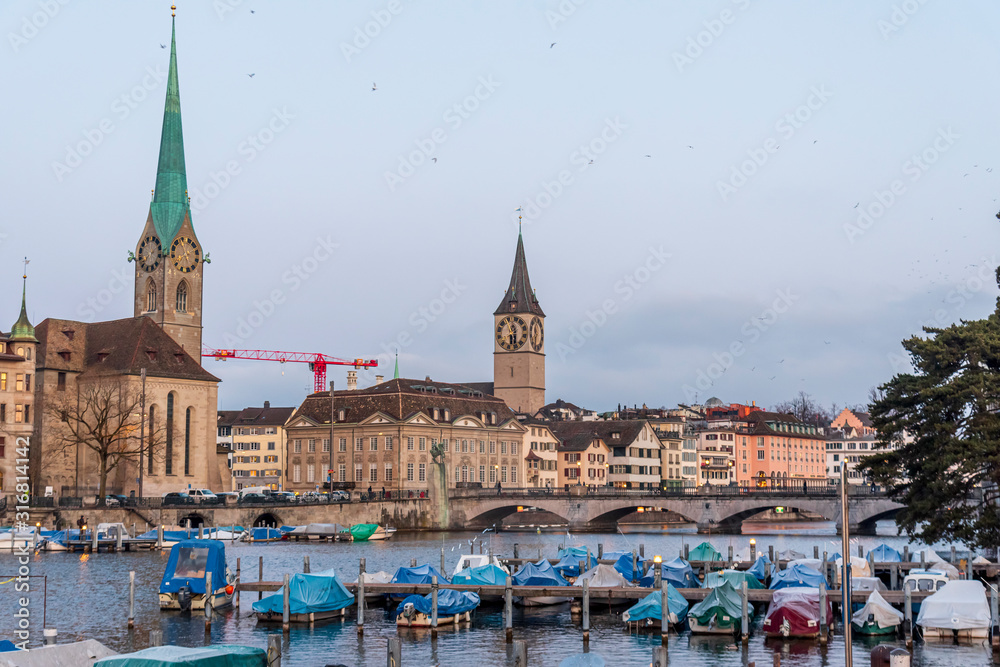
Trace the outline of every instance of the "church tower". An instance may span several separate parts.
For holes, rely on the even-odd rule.
[[[532,414],[545,405],[544,314],[531,287],[525,257],[522,235],[519,230],[518,239],[510,285],[494,315],[494,393],[516,411]]]
[[[135,260],[135,316],[149,316],[197,361],[201,362],[202,337],[203,269],[208,260],[194,232],[187,189],[176,56],[175,17],[172,21],[172,33],[167,88],[155,187],[147,221],[130,261]]]

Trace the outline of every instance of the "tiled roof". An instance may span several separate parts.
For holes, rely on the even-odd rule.
[[[255,426],[259,425],[268,426],[283,426],[294,411],[295,407],[267,407],[249,407],[244,409],[238,413],[232,423],[235,426]]]
[[[218,426],[230,426],[234,424],[236,419],[242,411],[240,410],[217,410],[217,422]]]
[[[447,422],[441,413],[437,423],[450,423],[460,416],[497,413],[497,425],[515,417],[502,399],[476,391],[465,385],[399,378],[387,381],[364,389],[334,391],[335,410],[345,409],[345,418],[337,421],[344,423],[358,423],[379,412],[401,421],[421,411],[433,420],[433,408],[446,409],[450,412]],[[309,395],[292,415],[292,419],[302,416],[319,423],[330,423],[330,396],[328,391]]]
[[[600,437],[609,447],[631,444],[637,438],[647,422],[643,420],[611,420],[607,421],[574,421],[554,422],[551,427],[555,435],[564,441],[580,435],[586,435],[590,437]],[[617,438],[613,437],[615,433],[619,434]]]
[[[869,412],[854,412],[855,415],[859,420],[863,426],[868,427],[873,427],[874,425]]]
[[[823,431],[819,430],[815,433],[798,433],[773,429],[768,426],[768,422],[777,422],[805,426],[811,426],[802,422],[793,415],[789,414],[759,411],[751,413],[744,418],[748,426],[748,433],[755,435],[771,435],[785,437],[824,439]]]
[[[590,433],[581,433],[561,439],[561,441],[557,446],[557,451],[564,452],[584,451],[592,445],[595,439],[600,437]]]

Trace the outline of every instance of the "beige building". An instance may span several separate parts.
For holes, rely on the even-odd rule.
[[[577,433],[568,434],[565,438],[561,438],[558,446],[557,485],[561,488],[577,485],[590,486],[608,486],[610,451],[604,440],[597,434],[587,431]]]
[[[662,445],[656,432],[647,420],[599,420],[591,422],[557,422],[552,425],[555,435],[564,440],[583,434],[593,435],[601,439],[610,451],[608,462],[608,477],[601,482],[620,488],[643,489],[658,489],[661,484],[661,457]]]
[[[502,400],[465,385],[397,378],[363,389],[336,391],[333,397],[332,453],[289,453],[290,465],[315,465],[318,471],[325,465],[332,471],[333,488],[420,492],[428,489],[433,447],[440,445],[444,453],[449,486],[523,486],[525,478],[523,441],[526,429]],[[329,391],[309,395],[288,420],[286,427],[287,439],[304,443],[331,438],[331,403]]]
[[[745,440],[746,436],[737,426],[725,426],[706,429],[698,432],[698,486],[727,486],[736,483],[737,475],[735,452],[736,444],[739,438]]]
[[[559,440],[552,432],[550,424],[533,418],[525,418],[520,422],[527,430],[524,436],[525,448],[526,486],[541,488],[550,488],[558,486],[558,478]]]
[[[231,442],[226,445],[230,448],[232,491],[238,491],[244,488],[264,486],[274,490],[289,490],[285,472],[285,441],[284,424],[294,411],[293,407],[271,407],[269,402],[265,401],[263,407],[248,407],[227,418]]]
[[[17,451],[26,444],[30,447],[35,442],[30,438],[33,434],[33,398],[32,381],[35,371],[37,340],[26,313],[25,295],[23,287],[20,316],[8,335],[0,334],[0,498],[15,491],[15,479],[18,475],[16,459],[24,457]]]

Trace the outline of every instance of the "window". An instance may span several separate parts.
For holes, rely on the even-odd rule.
[[[15,416],[14,423],[24,423],[24,406],[20,404],[15,404]]]
[[[339,451],[342,452],[346,452],[347,450],[347,439],[343,437],[339,439]]]
[[[495,441],[490,441],[489,444],[489,454],[495,454],[496,452],[496,445]]]
[[[385,464],[385,473],[384,482],[393,482],[393,473],[392,475],[393,470],[391,463]]]
[[[492,484],[491,485],[496,483],[496,467],[491,467],[489,470],[489,484]]]
[[[461,469],[461,481],[463,482],[467,482],[469,481],[468,474],[468,466],[464,465],[463,465]]]
[[[301,483],[301,466],[298,464],[293,464],[293,483]]]
[[[456,483],[460,481],[460,466],[455,465],[455,481]]]
[[[426,451],[426,438],[424,437],[420,437],[419,440],[419,450],[422,451]],[[445,442],[445,450],[447,450],[447,441],[443,441]]]
[[[315,464],[309,463],[308,465],[307,463],[306,482],[309,483],[315,483]]]
[[[363,482],[363,471],[362,464],[355,464],[355,482]]]
[[[511,451],[510,450],[511,455],[516,456],[518,453],[518,447],[516,442],[512,442],[510,447]]]
[[[507,466],[502,466],[501,469],[501,483],[507,483]]]
[[[507,441],[501,441],[500,446],[501,444],[501,454],[506,456],[507,452]]]
[[[479,453],[481,454],[485,453],[485,441],[481,440],[479,440]]]
[[[510,479],[512,484],[513,483],[517,484],[517,466],[511,466]]]
[[[757,459],[760,460],[765,460],[765,451],[763,450],[758,450],[757,453]]]
[[[325,437],[322,441],[322,450],[325,454],[330,452],[330,439]]]
[[[479,480],[477,480],[481,483],[485,483],[485,466],[481,465],[479,467]]]
[[[276,443],[273,441],[269,441],[268,444],[267,449],[270,451],[275,451],[276,447]]]
[[[16,374],[15,387],[15,391],[19,392],[24,391],[24,374],[20,373]]]
[[[185,424],[184,457],[184,475],[190,475],[190,446],[191,424],[191,408],[187,408],[185,412]]]
[[[152,449],[155,430],[154,428],[155,422],[155,405],[151,405],[149,409],[148,427],[149,441],[146,447],[147,453],[141,454],[148,457],[148,474],[154,474],[154,462]],[[4,421],[3,416],[3,408],[6,406],[0,405],[0,421]]]
[[[376,437],[370,437],[370,451],[377,451],[378,449],[378,438]]]
[[[338,477],[340,482],[347,482],[346,473],[346,464],[339,464],[338,469]]]
[[[173,435],[174,401],[174,393],[169,393],[167,397],[166,412],[165,452],[165,475],[172,475]]]
[[[176,292],[176,312],[187,312],[187,304],[188,290],[186,282],[182,281],[179,285]]]
[[[26,374],[25,377],[25,391],[31,391],[31,374]]]
[[[307,446],[307,451],[311,454],[316,454],[316,438],[309,438]]]
[[[412,482],[414,478],[414,463],[408,463],[407,466],[406,481]]]
[[[419,471],[418,482],[426,482],[426,463],[420,463],[418,473]]]
[[[356,437],[355,451],[363,451],[363,438],[358,437],[357,439]],[[356,481],[360,481],[362,480],[358,480]]]
[[[412,437],[407,437],[407,450],[412,451],[414,448],[414,438]]]
[[[7,372],[0,372],[0,391],[7,391]],[[60,373],[60,375],[65,375],[64,373]]]
[[[156,286],[152,279],[147,280],[146,299],[146,312],[155,312],[157,309],[157,301]]]
[[[345,419],[345,410],[342,408],[338,410],[338,421],[344,421]]]
[[[372,463],[371,465],[370,463],[369,480],[371,482],[377,482],[378,480],[377,468],[377,464]]]
[[[464,454],[468,454],[469,452],[469,441],[467,440],[463,440],[462,443],[462,453]]]
[[[386,436],[385,439],[385,450],[388,451],[392,451],[393,449],[393,437],[391,436]]]
[[[302,447],[301,440],[296,438],[293,442],[293,453],[301,453],[302,451]]]

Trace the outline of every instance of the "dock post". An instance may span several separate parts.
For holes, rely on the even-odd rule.
[[[644,559],[644,543],[640,543],[639,546],[639,554],[640,558]]]
[[[822,561],[822,570],[827,587],[832,587],[832,585],[829,574],[830,568],[829,569],[828,552],[824,550]]]
[[[741,583],[740,593],[741,597],[741,640],[743,645],[747,645],[749,637],[749,616],[748,585],[745,579]]]
[[[512,578],[508,575],[505,582],[504,603],[504,612],[505,638],[507,643],[511,643],[513,639],[512,622]]]
[[[864,558],[863,546],[860,544],[857,545],[858,553],[858,557],[860,558]]]
[[[734,560],[734,549],[732,545],[729,545],[728,550],[728,566],[730,569],[733,568]]]
[[[892,590],[898,590],[898,584],[899,564],[895,563],[891,563],[889,567],[890,569],[890,584]]]
[[[876,576],[875,569],[875,563],[873,554],[871,550],[869,550],[867,557],[870,572],[870,576],[874,577]]]
[[[827,590],[825,586],[819,586],[819,613],[820,617],[819,624],[819,640],[821,644],[826,644],[828,640],[828,631],[826,611],[827,607]]]
[[[902,562],[909,563],[910,561],[909,547],[910,546],[906,545],[903,547]]]
[[[904,586],[904,603],[903,607],[904,613],[904,619],[903,628],[906,640],[906,647],[912,647],[913,620],[912,617],[912,599],[910,587]]]
[[[513,556],[514,560],[519,558],[519,544],[514,542],[513,547]]]
[[[157,526],[157,548],[162,550],[163,546],[164,536],[164,529],[162,524]]]
[[[57,629],[53,628],[43,628],[43,641],[46,646],[50,645],[54,645],[57,643],[58,633]]]
[[[205,600],[204,605],[205,627],[206,633],[210,632],[211,627],[212,609],[212,601],[214,592],[212,580],[212,575],[211,571],[206,571],[205,578]]]
[[[813,550],[813,558],[818,560],[819,556],[819,547],[816,545],[814,545]]]
[[[432,638],[437,636],[438,626],[438,589],[439,585],[437,576],[436,575],[431,578],[431,634]]]
[[[134,628],[135,608],[135,571],[129,571],[129,609],[127,627],[131,629]]]
[[[996,588],[990,587],[990,592],[991,628],[991,633],[995,638],[997,635],[996,628],[1000,619],[998,616],[998,593]]]
[[[234,594],[234,605],[237,610],[239,609],[239,583],[241,580],[241,564],[240,557],[237,557],[236,562],[236,584]]]
[[[411,568],[415,568],[417,563],[416,559],[415,558],[411,558]]]
[[[582,575],[586,570],[584,569],[585,565],[585,561],[581,559],[578,563],[579,574]]]
[[[389,637],[387,643],[387,667],[399,667],[401,663],[401,640],[397,637]]]
[[[953,565],[955,565],[957,561],[956,558],[956,548],[955,546],[951,546],[950,553],[950,558],[949,562]]]
[[[202,525],[198,527],[198,539],[204,539],[205,534],[204,532],[205,530],[204,525]]]
[[[583,588],[582,614],[583,640],[585,644],[589,643],[590,633],[590,620],[589,605],[590,601],[589,580],[584,580],[582,590]]]
[[[683,545],[683,559],[687,561],[688,559],[689,561],[689,546],[686,542]]]
[[[920,569],[925,570],[926,570],[926,554],[925,550],[921,550],[920,555]]]
[[[445,571],[445,554],[443,546],[440,550],[440,570],[444,575]]]
[[[364,627],[365,596],[364,591],[364,578],[366,563],[365,558],[361,558],[359,564],[359,575],[357,593],[357,632],[359,636],[363,635]]]
[[[282,624],[282,630],[284,634],[288,634],[290,630],[290,607],[289,574],[285,572],[283,580],[283,601]]]
[[[638,567],[638,558],[637,553],[634,549],[632,552],[632,576],[631,581],[636,581],[638,577],[637,575]]]
[[[149,634],[150,647],[157,647],[162,646],[162,639],[163,635],[162,631],[158,630],[152,630]]]
[[[658,646],[653,648],[653,653],[651,667],[667,667],[668,664],[667,659],[667,649],[663,646]]]
[[[92,553],[98,553],[99,551],[98,532],[96,526],[91,529],[92,533],[92,545],[91,549]]]
[[[768,550],[769,557],[769,561],[773,564],[775,563],[774,556],[774,549],[773,545],[769,545]]]
[[[263,582],[263,556],[259,556],[259,572],[258,583]],[[258,590],[258,600],[262,600],[262,592]]]
[[[667,581],[661,581],[661,644],[666,647],[668,640],[669,618],[668,589],[669,585]]]
[[[604,544],[599,542],[597,550],[597,559],[598,561],[603,560],[604,548]]]
[[[308,574],[311,572],[310,563],[310,559],[309,555],[304,555],[303,573]]]
[[[586,557],[586,564],[587,570],[591,570],[591,553],[589,545],[587,548]]]
[[[514,667],[527,667],[527,643],[523,640],[518,640],[514,642]]]
[[[123,544],[123,536],[121,530],[116,530],[116,551],[121,553]]]
[[[750,545],[750,560],[752,564],[756,561],[756,540],[751,538]]]
[[[654,578],[653,587],[657,589],[661,588],[662,576],[662,564],[658,564],[654,563],[653,568],[654,572],[653,577]]]
[[[277,634],[269,634],[267,644],[267,663],[268,667],[280,667],[281,663],[281,635]]]

